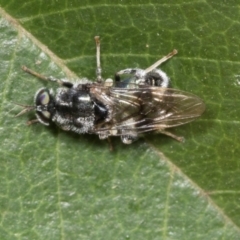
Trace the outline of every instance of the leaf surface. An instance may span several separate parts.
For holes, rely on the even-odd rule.
[[[211,1],[115,1],[53,1],[48,3],[43,1],[0,1],[0,72],[1,76],[0,89],[0,116],[1,160],[0,177],[1,181],[0,208],[0,239],[7,239],[240,239],[240,212],[239,201],[240,191],[239,187],[240,177],[239,163],[240,151],[239,123],[240,111],[239,104],[240,76],[239,49],[240,41],[238,1],[217,2]],[[173,87],[196,94],[206,102],[206,111],[201,118],[196,121],[172,130],[173,133],[185,137],[185,143],[179,143],[166,136],[149,134],[133,144],[128,146],[123,145],[118,138],[113,139],[114,151],[110,153],[107,143],[99,140],[97,136],[78,135],[65,132],[55,127],[48,128],[38,124],[27,127],[24,122],[35,117],[31,112],[18,118],[13,117],[21,110],[13,102],[32,105],[34,93],[41,87],[58,88],[52,83],[42,82],[23,72],[20,66],[25,65],[45,75],[74,80],[81,77],[95,80],[95,47],[93,38],[97,35],[101,35],[101,59],[104,78],[113,77],[116,71],[130,67],[146,68],[173,49],[178,49],[179,54],[161,67],[171,78]]]

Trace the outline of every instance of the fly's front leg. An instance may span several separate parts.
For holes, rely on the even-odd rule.
[[[55,82],[57,83],[61,86],[67,87],[69,88],[73,87],[73,84],[70,82],[64,81],[60,79],[55,78],[51,76],[48,77],[34,71],[30,69],[25,66],[22,66],[22,70],[42,80],[47,81]]]

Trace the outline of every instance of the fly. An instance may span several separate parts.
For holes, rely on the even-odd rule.
[[[200,116],[205,111],[205,106],[202,100],[198,97],[190,93],[175,89],[169,87],[170,80],[166,74],[157,67],[177,53],[176,49],[146,69],[134,68],[129,68],[119,71],[115,74],[114,81],[111,79],[104,80],[101,75],[102,70],[100,63],[100,40],[98,36],[95,37],[96,47],[96,60],[97,64],[96,73],[96,82],[86,80],[84,83],[81,79],[75,83],[57,78],[44,76],[24,66],[21,68],[26,72],[40,79],[57,83],[60,87],[56,89],[55,94],[53,89],[41,88],[36,92],[33,106],[18,104],[24,108],[17,116],[19,116],[27,112],[34,110],[37,118],[28,122],[29,125],[35,123],[40,123],[47,126],[54,123],[62,129],[66,131],[71,131],[80,134],[94,134],[98,135],[100,139],[107,139],[112,136],[119,136],[124,144],[130,144],[138,138],[143,133],[152,131],[161,133],[169,136],[179,141],[183,141],[183,137],[179,137],[165,129],[182,125],[186,123],[190,122]]]

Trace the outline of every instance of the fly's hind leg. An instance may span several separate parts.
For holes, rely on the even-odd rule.
[[[157,132],[168,136],[171,137],[176,140],[180,142],[184,142],[185,141],[184,137],[180,136],[178,136],[172,133],[165,130],[157,130]]]
[[[63,86],[69,88],[73,87],[73,84],[71,82],[60,80],[62,79],[58,79],[51,76],[48,77],[34,71],[30,69],[25,66],[22,66],[22,70],[38,78],[39,79],[46,81],[56,82],[57,83],[61,86]]]
[[[169,79],[165,73],[159,69],[156,68],[161,65],[164,62],[171,58],[176,54],[177,54],[177,50],[174,49],[174,50],[167,55],[160,59],[149,67],[145,69],[135,68],[129,68],[118,71],[115,75],[115,80],[116,84],[121,82],[120,77],[120,75],[126,74],[129,75],[133,75],[136,79],[136,84],[141,85],[163,87],[169,87]]]
[[[171,58],[179,52],[175,49],[167,55],[163,57],[156,62],[152,65],[146,69],[145,68],[145,73],[151,72],[152,70],[157,68],[159,66],[164,62]]]

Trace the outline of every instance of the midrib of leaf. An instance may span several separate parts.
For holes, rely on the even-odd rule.
[[[231,218],[230,219],[226,213],[217,205],[216,204],[211,198],[210,195],[210,191],[209,193],[207,192],[203,189],[195,182],[186,175],[179,167],[175,165],[171,159],[167,158],[166,156],[150,143],[148,142],[147,142],[149,146],[159,157],[161,159],[168,165],[171,172],[171,175],[168,187],[167,199],[166,203],[165,216],[167,217],[168,202],[168,198],[172,182],[174,177],[174,173],[178,172],[179,173],[189,182],[190,182],[193,187],[200,193],[199,196],[199,197],[207,199],[207,200],[213,207],[214,208],[220,213],[225,220],[227,222],[233,226],[239,233],[240,235],[240,228],[233,222]],[[165,226],[167,226],[167,220],[165,220]]]
[[[39,48],[44,52],[61,68],[68,78],[75,78],[77,77],[75,73],[70,70],[65,64],[63,60],[53,53],[47,46],[43,44],[38,40],[30,33],[19,24],[18,20],[14,19],[14,18],[4,11],[4,9],[0,7],[0,15],[8,21],[18,32],[20,37],[24,35],[28,38]]]

